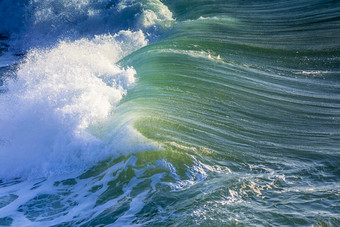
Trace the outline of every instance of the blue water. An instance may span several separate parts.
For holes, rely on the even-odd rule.
[[[19,1],[1,0],[0,5],[0,226],[279,226],[340,226],[340,2],[328,0],[251,1],[207,0],[188,1],[132,0],[71,1],[53,0]]]

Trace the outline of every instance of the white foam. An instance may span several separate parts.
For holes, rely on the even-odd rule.
[[[163,26],[167,27],[171,25],[174,20],[173,17],[172,13],[168,8],[168,7],[158,0],[148,0],[144,1],[128,0],[123,0],[119,2],[118,7],[118,11],[121,11],[138,6],[142,8],[142,11],[137,14],[136,13],[137,21],[137,26],[140,28],[149,28],[157,25],[159,26]]]
[[[179,175],[177,175],[176,170],[171,163],[169,163],[163,160],[162,161],[158,161],[159,164],[164,166],[168,169],[169,169],[171,174],[173,178],[177,181],[173,183],[171,182],[167,183],[173,192],[174,191],[179,191],[186,190],[197,184],[201,182],[207,178],[207,171],[211,170],[213,168],[207,169],[207,165],[203,165],[200,161],[197,161],[193,156],[191,157],[195,160],[195,164],[190,168],[188,168],[186,174],[189,179],[181,180]]]
[[[72,42],[63,41],[50,49],[36,49],[29,52],[16,73],[18,79],[7,81],[6,85],[8,92],[0,96],[0,178],[43,176],[71,171],[101,157],[100,151],[107,145],[97,136],[101,133],[92,131],[100,128],[100,124],[106,121],[112,114],[116,106],[129,89],[135,82],[135,70],[131,67],[123,68],[115,63],[126,55],[147,44],[143,32],[122,31],[115,35],[101,35],[91,39],[82,39]]]
[[[164,5],[159,1],[151,1],[149,5],[149,9],[144,9],[140,17],[139,22],[141,25],[141,27],[143,27],[147,28],[156,25],[166,26],[166,27],[170,26],[172,21],[174,21],[173,17],[172,16],[172,12]]]
[[[110,0],[93,1],[85,0],[42,0],[26,1],[25,3],[15,4],[11,0],[0,1],[0,18],[2,23],[0,25],[0,33],[8,33],[10,36],[10,49],[17,53],[21,53],[33,47],[51,46],[59,40],[67,38],[73,40],[79,39],[79,37],[92,37],[97,34],[114,33],[126,29],[141,30],[151,35],[158,35],[149,30],[159,27],[168,27],[172,25],[174,21],[171,11],[160,0],[145,0],[141,1],[131,0],[122,0],[114,3]]]

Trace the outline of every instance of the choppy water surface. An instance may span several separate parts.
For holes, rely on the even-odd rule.
[[[4,0],[0,2],[0,93],[0,225],[11,226],[179,226],[340,226],[340,2],[331,0],[295,1],[202,1],[117,0],[89,1],[14,1]]]

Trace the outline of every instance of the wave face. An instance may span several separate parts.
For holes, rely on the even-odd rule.
[[[16,1],[2,0],[0,7],[0,225],[7,226],[207,226],[339,226],[340,162],[340,2],[331,0],[271,1],[263,0],[254,2],[203,0],[192,1],[144,0],[60,1],[54,0]]]

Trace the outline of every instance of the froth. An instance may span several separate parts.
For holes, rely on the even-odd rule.
[[[158,27],[166,27],[174,21],[171,11],[160,0],[142,0],[144,1],[128,0],[113,1],[111,0],[91,1],[67,0],[45,0],[25,1],[15,4],[11,0],[0,1],[0,33],[9,33],[11,37],[10,47],[16,52],[20,52],[28,50],[32,47],[44,47],[53,45],[58,40],[67,38],[73,40],[79,39],[79,37],[92,37],[98,34],[115,33],[121,30],[126,30],[130,29],[135,31],[141,29],[152,38]]]
[[[122,31],[115,35],[101,35],[91,39],[81,39],[73,42],[67,41],[60,42],[53,48],[43,50],[39,49],[31,50],[20,65],[16,73],[16,79],[6,81],[6,87],[8,91],[0,96],[0,178],[48,175],[73,170],[101,156],[99,152],[105,145],[96,135],[100,133],[90,131],[100,128],[100,124],[113,114],[115,107],[126,93],[135,83],[135,71],[132,67],[122,68],[116,62],[126,55],[148,43],[142,32]]]
[[[143,29],[148,28],[155,26],[169,26],[174,21],[172,13],[168,8],[168,7],[158,0],[146,0],[142,1],[130,0],[122,0],[118,5],[118,11],[122,11],[131,8],[137,7],[141,7],[143,9],[138,13],[136,14],[137,18],[137,25],[138,27]]]

